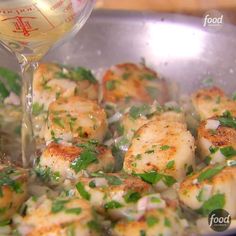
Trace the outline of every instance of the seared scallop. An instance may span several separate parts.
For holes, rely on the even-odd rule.
[[[223,162],[227,159],[231,158],[236,157],[236,119],[230,116],[227,116],[226,112],[225,116],[213,117],[201,122],[198,129],[198,147],[199,153],[201,157],[207,164],[211,163],[212,164]]]
[[[194,150],[195,151],[194,139],[190,132],[187,129],[185,124],[178,122],[170,122],[166,121],[154,120],[144,125],[137,131],[125,156],[124,161],[124,170],[129,173],[142,174],[154,174],[156,171],[156,178],[154,175],[153,177],[157,184],[161,180],[166,182],[165,179],[170,179],[170,177],[176,181],[180,181],[191,171],[195,168]],[[142,175],[141,177],[146,177]]]
[[[112,174],[107,174],[100,172],[92,174],[92,178],[80,178],[79,182],[76,185],[76,194],[81,197],[90,200],[91,204],[101,211],[106,211],[110,209],[114,209],[115,204],[119,208],[125,205],[131,203],[136,203],[142,196],[151,192],[151,185],[144,182],[137,177],[126,175],[128,174],[120,174],[116,173]],[[88,192],[85,196],[84,192]]]
[[[168,93],[166,83],[163,79],[159,78],[155,71],[152,70],[143,65],[139,65],[130,63],[125,63],[123,64],[116,65],[107,70],[103,78],[103,92],[104,102],[121,104],[124,105],[126,104],[143,102],[146,103],[151,103],[155,100],[162,104],[166,101],[168,97]]]
[[[19,208],[26,199],[27,197],[27,190],[28,174],[26,170],[17,167],[5,165],[0,165],[0,221],[6,220],[11,218],[12,216]]]
[[[37,106],[41,110],[47,110],[50,103],[54,101],[60,97],[68,97],[76,95],[93,100],[97,100],[98,96],[98,83],[90,71],[81,67],[74,68],[70,68],[66,66],[61,65],[52,63],[44,63],[40,64],[38,68],[34,74],[33,83],[33,102],[34,102],[33,106]]]
[[[129,141],[131,140],[137,130],[145,124],[146,124],[151,121],[155,120],[174,121],[183,123],[185,122],[185,118],[183,113],[178,110],[174,109],[169,109],[164,106],[162,107],[155,104],[151,105],[151,106],[147,104],[141,104],[143,105],[132,106],[126,114],[124,114],[120,122],[123,129],[123,133]]]
[[[68,98],[60,98],[56,101],[50,104],[48,112],[48,118],[45,130],[45,141],[48,142],[55,140],[55,139],[70,142],[77,142],[84,139],[96,139],[102,141],[106,133],[107,127],[107,123],[105,111],[95,102],[87,99],[76,96]]]
[[[235,203],[236,195],[235,187],[236,181],[236,163],[234,160],[230,160],[226,165],[220,164],[214,165],[210,165],[200,171],[199,172],[187,177],[180,185],[179,192],[178,191],[180,201],[186,206],[202,214],[207,216],[212,210],[217,209],[224,209],[229,212],[232,218],[236,218],[236,207]]]
[[[229,99],[221,89],[217,87],[213,87],[211,88],[207,88],[201,89],[197,91],[192,95],[192,99],[193,105],[202,120],[215,116],[219,116],[223,114],[226,110],[231,111],[232,115],[236,116],[236,102]]]
[[[112,236],[144,236],[142,235],[153,236],[161,235],[165,236],[176,235],[182,236],[183,234],[184,236],[186,224],[184,220],[181,220],[176,212],[176,210],[168,207],[164,209],[155,209],[147,211],[140,219],[136,220],[123,220],[116,223],[112,231]]]
[[[25,204],[25,211],[23,216],[18,215],[15,217],[13,222],[19,235],[24,236],[44,236],[55,235],[66,236],[71,235],[90,236],[101,235],[101,232],[99,232],[99,227],[93,227],[94,225],[99,226],[94,214],[95,214],[88,202],[82,199],[72,198],[65,198],[49,199],[44,195],[39,198],[30,198]]]
[[[114,164],[114,159],[110,150],[106,147],[102,145],[98,145],[93,139],[87,143],[79,144],[76,146],[59,144],[57,143],[52,143],[47,146],[40,157],[36,162],[35,169],[36,174],[44,181],[53,184],[57,184],[62,182],[67,179],[72,180],[76,180],[84,174],[90,173],[98,171],[103,171],[108,172],[113,170]]]

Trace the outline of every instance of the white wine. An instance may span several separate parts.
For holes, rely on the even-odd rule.
[[[76,33],[86,21],[92,10],[94,0],[0,0],[0,41],[3,46],[15,54],[18,60],[21,65],[23,77],[22,90],[22,107],[23,111],[22,126],[22,158],[23,166],[27,167],[30,163],[30,159],[34,152],[34,142],[31,118],[32,98],[32,81],[33,71],[37,65],[37,61],[41,59],[50,48],[56,43],[60,43],[66,36],[70,36]]]
[[[5,1],[0,1],[0,39],[4,45],[6,47],[18,54],[22,54],[26,57],[28,61],[35,61],[41,58],[53,44],[64,36],[69,32],[76,31],[80,28],[81,21],[83,21],[82,9],[84,9],[87,1],[83,0],[9,0]]]

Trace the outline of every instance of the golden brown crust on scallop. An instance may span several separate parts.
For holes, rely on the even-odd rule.
[[[122,63],[114,66],[107,70],[103,78],[103,88],[104,100],[105,102],[120,103],[120,102],[124,103],[126,99],[130,99],[130,101],[135,102],[139,102],[152,103],[155,99],[162,104],[168,99],[166,82],[158,77],[157,73],[144,65],[139,65],[131,63]]]

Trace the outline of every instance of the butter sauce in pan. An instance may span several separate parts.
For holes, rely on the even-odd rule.
[[[158,73],[144,64],[124,63],[113,66],[105,71],[101,83],[95,77],[89,69],[81,67],[73,67],[51,63],[40,64],[34,75],[33,86],[34,90],[32,115],[37,154],[31,169],[20,168],[20,124],[21,120],[19,76],[13,72],[0,67],[1,79],[0,85],[0,153],[1,157],[0,172],[0,235],[41,236],[90,236],[101,235],[124,236],[142,236],[198,235],[212,231],[208,225],[208,215],[215,209],[225,209],[231,216],[233,228],[236,216],[235,193],[236,175],[236,96],[229,97],[218,87],[210,87],[200,88],[186,98],[179,97],[176,101],[170,100],[170,82],[160,77]]]

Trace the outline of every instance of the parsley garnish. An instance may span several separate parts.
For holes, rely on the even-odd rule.
[[[201,173],[200,174],[197,179],[198,179],[198,182],[201,182],[205,180],[209,180],[213,177],[219,173],[223,170],[225,166],[223,165],[220,165],[216,166],[212,168],[210,168],[206,170]]]
[[[224,115],[219,118],[220,124],[227,127],[236,128],[236,118],[232,117],[231,113],[228,111],[227,111],[222,114]]]
[[[134,119],[136,119],[141,116],[144,116],[150,114],[151,110],[151,107],[149,105],[145,104],[138,106],[132,106],[129,111],[129,115]]]
[[[91,71],[82,67],[77,67],[70,71],[70,72],[72,75],[72,79],[76,81],[86,80],[90,82],[91,83],[96,84],[97,82],[96,78],[93,75]]]
[[[65,204],[69,202],[69,200],[56,200],[52,202],[51,212],[53,213],[57,213],[65,209]]]
[[[166,217],[165,217],[164,221],[164,225],[167,227],[171,227],[171,223],[169,219]]]
[[[5,186],[9,186],[11,190],[17,193],[21,193],[24,191],[21,188],[21,183],[13,179],[13,177],[18,176],[20,173],[15,169],[11,167],[5,167],[7,168],[3,168],[0,172],[0,197],[3,197],[3,192],[2,187]]]
[[[79,157],[72,162],[70,166],[76,173],[80,172],[82,170],[86,169],[90,164],[98,161],[95,153],[89,150],[86,150],[82,152]]]
[[[74,214],[79,215],[81,213],[82,209],[80,208],[68,208],[70,209],[66,209],[65,212],[65,213],[70,214]]]
[[[155,184],[161,180],[163,181],[166,186],[170,187],[175,183],[177,182],[176,179],[171,176],[159,173],[158,173],[155,171],[150,171],[152,172],[148,172],[141,174],[136,174],[136,175],[141,177],[143,181],[144,181],[150,184]]]
[[[232,146],[228,146],[226,147],[220,148],[220,152],[227,158],[232,158],[230,157],[236,156],[236,151]]]
[[[121,185],[123,182],[120,178],[114,175],[107,175],[101,172],[97,172],[99,173],[92,173],[91,176],[94,177],[101,177],[106,179],[108,183],[109,184],[115,186]]]
[[[32,114],[36,116],[40,114],[44,109],[44,105],[42,104],[38,104],[40,103],[36,102],[32,104]]]
[[[80,193],[81,197],[87,200],[90,200],[91,196],[89,192],[86,191],[84,186],[83,183],[79,182],[76,184],[76,188],[79,193]]]
[[[211,212],[216,209],[223,209],[223,208],[225,204],[225,195],[220,193],[213,195],[211,198],[204,202],[201,208],[197,210],[197,212],[205,216],[206,216]]]
[[[118,202],[113,200],[114,201],[111,201],[105,204],[104,207],[107,211],[107,209],[112,209],[121,208],[122,206],[122,204]]]
[[[50,182],[50,181],[54,182],[58,182],[60,179],[60,172],[56,171],[58,172],[53,172],[50,167],[44,167],[39,164],[34,168],[34,171],[37,177],[41,179],[44,182]]]
[[[93,220],[92,220],[88,222],[87,225],[90,229],[94,231],[99,232],[101,231],[101,226],[100,225],[97,221]]]
[[[2,227],[10,224],[11,222],[11,220],[3,220],[1,221],[0,222],[0,227]]]
[[[164,145],[160,147],[160,150],[167,150],[171,147],[168,145]]]
[[[107,81],[106,84],[106,89],[109,90],[114,90],[116,87],[116,81],[114,80],[109,80],[111,81]]]
[[[21,87],[21,80],[20,76],[16,73],[6,68],[0,67],[0,77],[6,81],[6,84],[5,84],[9,89],[9,90],[13,92],[17,95],[19,96],[20,95]],[[2,81],[0,84],[0,89],[1,87],[1,85]],[[0,93],[1,95],[1,90]]]
[[[156,88],[151,86],[147,86],[146,89],[147,93],[149,94],[152,99],[157,99],[158,93],[159,95],[159,90]]]
[[[54,123],[59,126],[59,127],[64,128],[64,124],[63,120],[59,117],[54,117],[53,119],[53,123]]]
[[[174,167],[175,163],[175,162],[176,161],[172,160],[168,162],[166,166],[167,169],[172,169]]]
[[[149,80],[149,81],[157,79],[156,78],[156,76],[152,74],[144,73],[146,74],[143,74],[139,77],[142,79]]]
[[[141,197],[140,193],[138,192],[128,191],[128,192],[124,197],[124,198],[127,204],[128,203],[134,203],[138,201]]]
[[[159,219],[157,217],[153,216],[148,216],[146,220],[148,227],[152,227],[153,226],[159,222]]]

